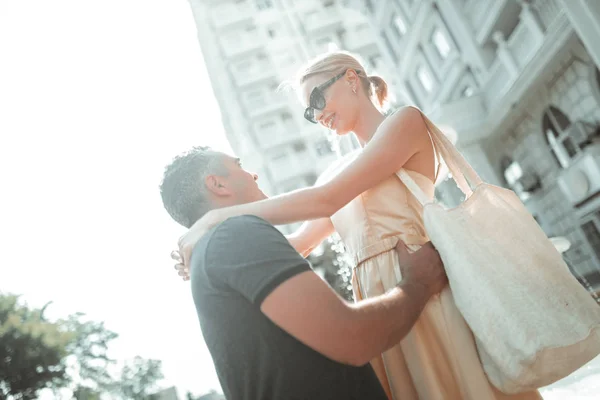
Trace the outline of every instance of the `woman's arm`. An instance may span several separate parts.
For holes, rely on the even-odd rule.
[[[406,107],[385,120],[377,130],[371,141],[367,144],[359,156],[334,178],[324,184],[291,192],[260,201],[210,211],[198,223],[204,227],[213,226],[230,217],[249,214],[258,216],[276,225],[329,217],[350,201],[365,191],[375,186],[398,171],[414,156],[431,146],[431,141],[419,110],[412,107]]]
[[[307,257],[312,251],[328,237],[334,233],[334,228],[329,217],[316,220],[304,222],[301,227],[291,235],[287,236],[286,237],[290,243],[303,257]]]

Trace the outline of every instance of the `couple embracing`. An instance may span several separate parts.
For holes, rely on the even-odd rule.
[[[268,198],[259,189],[256,175],[244,170],[239,159],[199,146],[175,158],[165,171],[160,188],[164,206],[175,221],[191,229],[179,241],[176,269],[185,280],[191,279],[192,292],[202,330],[227,399],[400,399],[404,400],[469,399],[542,399],[535,389],[507,395],[490,383],[483,368],[472,331],[454,305],[440,256],[430,242],[424,225],[422,202],[397,174],[400,170],[422,195],[432,200],[440,163],[439,132],[417,108],[405,107],[386,117],[381,110],[388,94],[385,80],[369,74],[354,56],[343,51],[319,56],[299,72],[296,89],[305,106],[304,117],[312,123],[319,123],[340,135],[355,134],[362,148],[338,161],[321,176],[315,186]],[[355,303],[347,303],[313,272],[304,257],[336,231],[355,260],[352,281]],[[292,235],[284,237],[273,225],[307,221]]]

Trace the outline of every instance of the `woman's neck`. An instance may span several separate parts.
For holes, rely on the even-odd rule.
[[[386,117],[369,101],[369,104],[362,109],[357,122],[353,130],[361,146],[364,147],[370,140],[379,126]]]

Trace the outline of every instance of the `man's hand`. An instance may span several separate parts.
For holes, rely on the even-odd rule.
[[[182,258],[179,252],[180,251],[175,250],[171,252],[171,257],[174,261],[178,262],[174,265],[174,267],[178,274],[184,281],[188,281],[190,279],[189,272],[189,268],[185,266],[182,260]]]
[[[399,263],[402,275],[402,284],[412,284],[422,286],[427,293],[431,296],[440,292],[444,289],[448,282],[442,261],[437,251],[434,247],[431,242],[428,242],[415,252],[411,254],[401,240],[396,246],[399,259]]]

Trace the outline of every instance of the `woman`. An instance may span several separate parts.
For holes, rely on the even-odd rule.
[[[322,184],[262,201],[213,211],[201,219],[180,242],[180,250],[186,257],[197,240],[206,230],[229,217],[245,214],[257,215],[276,225],[309,220],[289,240],[299,252],[305,255],[336,230],[357,262],[353,274],[353,287],[356,301],[382,294],[394,287],[401,278],[394,247],[400,239],[413,251],[428,240],[423,226],[422,207],[397,177],[395,173],[403,168],[430,198],[434,196],[434,183],[437,177],[436,153],[423,116],[416,108],[406,107],[386,118],[379,109],[386,100],[387,85],[381,78],[367,75],[359,62],[347,53],[337,52],[325,55],[311,62],[298,78],[298,91],[306,107],[304,117],[314,123],[319,123],[341,136],[353,132],[363,147],[361,151],[346,158],[323,175]],[[537,392],[509,396],[500,392],[489,384],[480,364],[472,335],[453,303],[450,292],[446,290],[443,294],[431,300],[412,330],[403,341],[371,362],[390,399],[470,399],[474,400],[497,399],[541,399]]]

